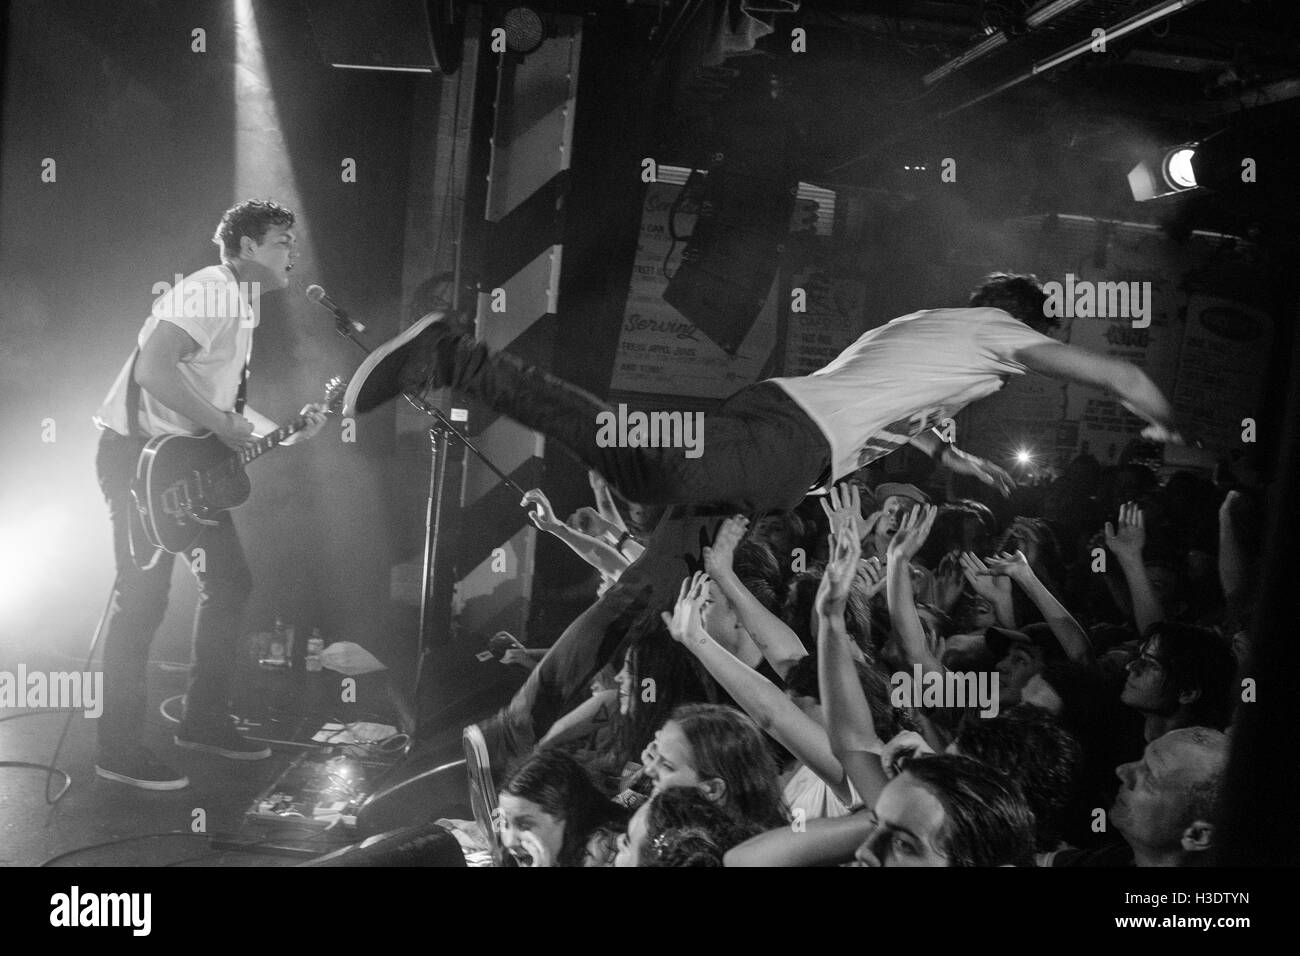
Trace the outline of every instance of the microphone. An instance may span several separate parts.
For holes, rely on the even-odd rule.
[[[364,332],[366,327],[362,324],[349,318],[348,313],[332,301],[320,285],[313,284],[306,289],[305,294],[310,301],[321,306],[331,313],[339,322],[350,326],[355,332],[360,333]]]

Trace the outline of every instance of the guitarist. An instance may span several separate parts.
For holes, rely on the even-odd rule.
[[[151,643],[167,607],[174,554],[153,550],[144,539],[130,489],[142,447],[152,437],[163,434],[196,435],[211,431],[232,449],[243,449],[277,426],[242,402],[253,333],[259,313],[258,294],[286,288],[297,257],[293,212],[273,202],[248,200],[225,211],[214,236],[222,261],[185,277],[180,287],[158,296],[137,337],[138,347],[125,364],[94,419],[102,431],[95,466],[112,522],[117,575],[104,638],[104,708],[98,724],[98,776],[148,790],[175,790],[189,785],[186,777],[163,763],[141,744],[147,701],[146,670]],[[183,721],[175,736],[176,745],[241,761],[268,758],[271,750],[241,737],[226,710],[241,618],[253,583],[230,513],[222,511],[215,526],[206,527],[188,556],[200,590],[193,637],[193,659]],[[318,434],[326,419],[323,405],[309,405],[302,410],[310,426],[283,443],[292,444]]]

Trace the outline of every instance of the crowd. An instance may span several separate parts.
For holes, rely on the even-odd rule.
[[[1262,519],[1262,498],[1224,469],[1212,479],[1184,471],[1165,478],[1136,461],[1105,469],[1085,453],[1052,479],[987,503],[901,483],[846,483],[786,514],[725,519],[671,606],[649,608],[632,624],[616,658],[593,680],[591,698],[558,720],[501,778],[490,837],[504,866],[1188,866],[1213,864],[1234,716],[1250,702],[1250,630]],[[649,528],[654,516],[635,515],[593,474],[597,505],[561,522],[540,490],[525,497],[536,526],[556,534],[599,571],[607,588],[642,551],[638,530]],[[511,659],[528,667],[536,661],[517,648]]]

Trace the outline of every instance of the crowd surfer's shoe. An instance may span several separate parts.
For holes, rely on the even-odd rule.
[[[419,399],[425,392],[441,387],[436,374],[437,346],[446,336],[472,330],[472,325],[458,313],[431,312],[427,314],[395,337],[376,348],[363,362],[353,376],[345,393],[343,415],[347,417],[368,413],[406,391]]]

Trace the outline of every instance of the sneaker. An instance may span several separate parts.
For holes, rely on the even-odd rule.
[[[151,752],[143,747],[129,752],[115,754],[102,752],[95,768],[97,776],[114,781],[147,790],[162,791],[184,789],[190,784],[187,777],[157,760]]]
[[[232,722],[212,727],[192,728],[183,723],[174,737],[174,742],[179,747],[218,755],[235,760],[261,760],[271,756],[271,748],[260,742],[247,739],[236,731]]]
[[[462,738],[469,784],[469,799],[474,818],[483,834],[494,866],[501,866],[503,862],[503,848],[497,827],[498,807],[486,739],[478,725],[470,725],[464,728]]]
[[[343,414],[345,418],[370,412],[408,389],[421,393],[439,387],[433,376],[433,351],[446,334],[471,331],[472,327],[463,316],[455,313],[431,312],[370,353],[354,374],[345,393]]]

